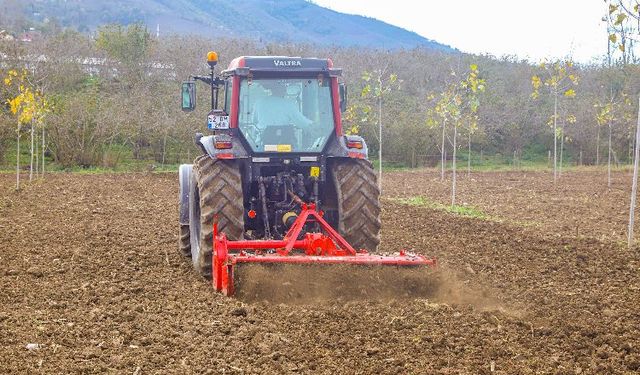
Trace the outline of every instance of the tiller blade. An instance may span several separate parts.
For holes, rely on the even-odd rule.
[[[278,264],[305,264],[309,265],[326,264],[345,264],[371,266],[436,266],[436,260],[421,255],[406,253],[402,251],[395,255],[376,255],[370,254],[365,250],[356,250],[334,229],[323,219],[323,213],[316,211],[315,204],[301,204],[301,212],[282,240],[249,240],[229,241],[223,233],[218,233],[217,223],[214,223],[214,241],[212,261],[213,285],[215,290],[228,296],[235,295],[234,280],[234,270],[237,263]],[[299,239],[306,222],[316,222],[324,233],[307,233]]]

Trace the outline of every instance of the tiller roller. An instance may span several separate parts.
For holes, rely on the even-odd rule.
[[[330,265],[343,264],[367,266],[392,266],[405,267],[436,266],[436,260],[420,255],[408,253],[402,250],[398,253],[393,255],[379,255],[371,254],[365,249],[355,249],[333,228],[323,218],[323,211],[316,211],[316,205],[312,203],[308,204],[302,203],[300,213],[282,240],[247,240],[229,241],[224,233],[219,233],[216,220],[214,226],[212,266],[212,279],[215,290],[229,296],[235,294],[234,275],[235,268],[238,263],[318,265]],[[315,227],[315,232],[304,231],[309,226]]]

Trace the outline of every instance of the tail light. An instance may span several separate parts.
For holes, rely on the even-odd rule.
[[[214,139],[214,147],[217,149],[231,149],[233,146],[232,141],[230,137],[225,137],[215,136]]]
[[[348,140],[347,142],[347,146],[348,148],[361,149],[363,148],[363,144],[362,141],[358,140]]]

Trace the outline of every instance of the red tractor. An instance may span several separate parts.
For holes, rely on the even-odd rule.
[[[268,56],[235,58],[218,76],[214,71],[218,54],[210,52],[207,59],[212,72],[207,76],[191,76],[182,86],[182,109],[188,112],[196,108],[196,80],[211,85],[211,107],[207,120],[211,135],[196,134],[195,141],[202,151],[192,165],[180,165],[180,248],[185,256],[191,256],[195,269],[204,276],[212,278],[216,290],[233,295],[233,270],[238,263],[330,263],[410,265],[434,264],[434,260],[405,253],[392,256],[370,255],[377,251],[380,240],[380,192],[372,165],[367,159],[367,145],[362,137],[343,134],[341,114],[346,108],[346,88],[339,80],[342,70],[334,68],[331,59]],[[218,91],[224,87],[224,100],[218,109]]]

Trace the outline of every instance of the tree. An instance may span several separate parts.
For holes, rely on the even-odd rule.
[[[550,64],[543,62],[539,65],[539,68],[545,76],[544,82],[538,75],[531,76],[531,82],[533,87],[532,98],[537,99],[540,95],[540,90],[543,85],[548,88],[548,94],[554,99],[554,110],[552,120],[554,140],[553,161],[553,168],[554,184],[557,179],[557,141],[559,134],[557,126],[558,118],[558,110],[559,100],[561,97],[570,98],[575,97],[576,93],[574,87],[578,85],[579,79],[578,75],[574,71],[574,67],[573,62],[569,60],[563,61],[556,61]]]
[[[456,190],[456,143],[457,129],[459,125],[466,126],[469,132],[469,154],[470,152],[471,133],[477,129],[478,117],[477,113],[480,105],[479,94],[485,91],[485,80],[479,77],[479,72],[476,64],[471,64],[469,72],[466,78],[461,81],[459,85],[461,90],[460,95],[460,119],[463,122],[457,121],[454,122],[453,155],[453,167],[452,196],[452,206],[455,206]]]
[[[150,35],[145,26],[141,24],[132,24],[127,26],[117,25],[107,25],[100,28],[97,33],[96,44],[97,48],[106,52],[109,57],[117,62],[119,74],[123,75],[122,80],[131,84],[144,79],[144,73],[146,69],[145,63],[149,55],[153,40]]]
[[[629,62],[629,54],[633,51],[634,43],[640,39],[640,26],[634,27],[640,23],[640,3],[636,0],[627,1],[621,0],[606,0],[608,7],[608,12],[605,18],[608,24],[609,36],[609,41],[615,44],[622,53],[622,61],[623,69]],[[631,200],[629,210],[628,241],[628,246],[631,247],[634,241],[634,228],[637,187],[640,147],[640,100],[638,100],[638,119],[636,127],[634,155],[634,168],[632,182]]]
[[[458,128],[465,125],[469,131],[469,138],[472,131],[477,128],[478,117],[477,113],[480,105],[479,94],[485,91],[486,84],[484,79],[480,78],[478,68],[476,64],[471,64],[469,72],[465,78],[461,81],[450,85],[440,94],[440,98],[432,109],[428,113],[427,124],[433,127],[440,120],[443,128],[442,137],[443,140],[441,149],[442,165],[444,165],[445,133],[445,126],[448,121],[453,127],[453,136],[451,142],[453,151],[452,160],[452,192],[451,205],[454,206],[456,199],[456,161]],[[443,179],[445,169],[441,169],[441,178]]]
[[[384,97],[397,87],[398,80],[397,75],[393,73],[387,74],[388,64],[385,68],[376,70],[371,73],[367,71],[364,72],[362,78],[366,83],[361,93],[361,98],[369,98],[373,99],[377,106],[378,112],[378,133],[377,131],[378,147],[379,171],[378,182],[380,190],[382,191],[382,169],[383,161],[382,154],[383,126],[382,122],[383,108],[382,106]]]
[[[562,172],[564,157],[565,142],[572,140],[565,134],[565,128],[566,124],[575,124],[577,121],[576,116],[572,114],[569,114],[564,117],[561,117],[561,125],[558,131],[556,138],[560,138],[560,150],[558,166],[558,176],[562,177]],[[550,119],[550,125],[552,120]]]
[[[16,190],[20,190],[20,134],[22,126],[29,124],[31,135],[30,181],[33,177],[34,143],[35,126],[41,123],[46,114],[50,110],[48,102],[40,92],[32,87],[28,79],[28,75],[27,71],[23,69],[19,74],[16,70],[10,70],[4,80],[5,86],[16,86],[18,94],[7,101],[10,107],[10,112],[17,117],[17,141],[16,145],[17,149],[16,156]]]
[[[612,135],[612,124],[616,119],[614,114],[617,103],[614,102],[611,96],[608,101],[604,103],[597,102],[594,106],[596,109],[596,121],[599,127],[606,125],[608,126],[608,164],[607,169],[608,183],[608,187],[611,188],[611,155],[612,147],[611,143]]]
[[[467,122],[467,126],[466,128],[468,145],[467,166],[467,176],[469,176],[471,172],[471,142],[472,136],[478,129],[478,118],[477,114],[471,117]]]
[[[441,181],[444,181],[446,161],[446,134],[447,122],[457,115],[457,107],[456,102],[457,98],[455,94],[456,84],[449,84],[445,90],[437,96],[439,97],[433,108],[429,109],[427,116],[427,126],[430,128],[434,128],[440,126],[442,130],[441,135],[441,145],[440,149],[441,161]],[[434,100],[435,96],[434,94],[430,94],[427,100]]]
[[[623,66],[635,61],[633,52],[635,45],[639,42],[640,31],[639,27],[640,23],[640,5],[638,0],[604,0],[608,7],[607,15],[602,19],[607,22],[609,35],[608,36],[609,41],[608,46],[614,45],[621,53],[621,62]],[[609,60],[611,60],[611,53],[609,53]]]

